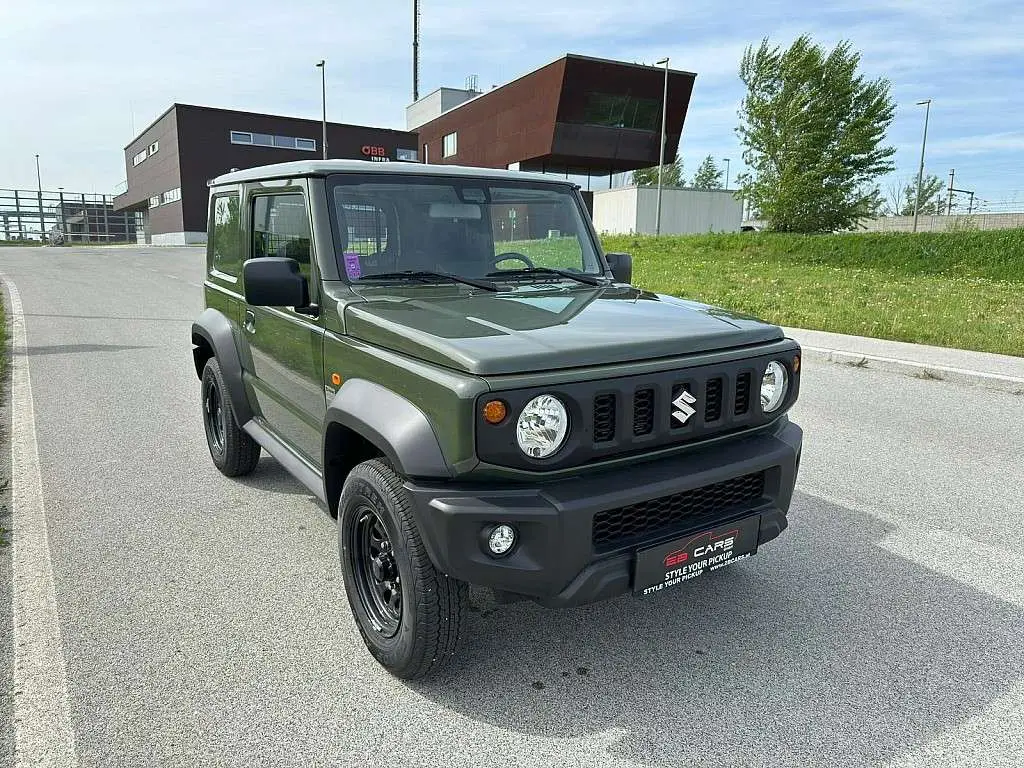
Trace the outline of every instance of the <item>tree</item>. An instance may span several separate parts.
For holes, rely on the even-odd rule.
[[[671,163],[666,163],[664,167],[662,185],[666,187],[678,187],[685,186],[685,180],[683,176],[683,167],[681,159],[677,156]],[[632,183],[637,186],[646,187],[656,187],[658,183],[658,165],[653,167],[635,170],[632,174]]]
[[[927,175],[922,178],[919,215],[936,215],[946,213],[946,201],[942,194],[945,189],[945,184],[942,179],[934,175]],[[916,178],[901,185],[890,187],[885,211],[891,215],[914,216],[917,182]]]
[[[881,204],[881,194],[873,182],[893,169],[894,147],[884,145],[885,133],[894,116],[895,108],[887,79],[867,80],[859,72],[860,57],[846,40],[829,52],[802,35],[786,51],[770,46],[766,37],[757,48],[747,47],[740,66],[740,76],[748,91],[740,106],[738,134],[744,146],[743,160],[753,172],[740,176],[740,194],[748,198],[773,230],[798,232],[822,232],[852,228]]]
[[[693,188],[705,190],[722,189],[722,172],[715,163],[712,156],[708,154],[696,170],[692,184]]]

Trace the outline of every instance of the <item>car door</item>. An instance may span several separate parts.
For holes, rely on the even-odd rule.
[[[247,382],[254,397],[262,425],[289,448],[318,469],[321,464],[321,435],[326,406],[323,384],[323,328],[320,318],[288,307],[262,307],[245,305],[241,331],[247,342],[248,354],[243,361]],[[253,190],[249,195],[247,209],[250,258],[279,256],[296,259],[309,283],[310,302],[319,303],[318,277],[312,242],[307,192],[302,185]]]

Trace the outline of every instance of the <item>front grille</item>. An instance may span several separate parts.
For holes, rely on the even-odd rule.
[[[654,390],[649,388],[639,390],[635,393],[633,408],[634,415],[633,432],[635,436],[642,436],[652,432],[654,424]]]
[[[735,478],[718,483],[627,506],[600,512],[594,516],[592,534],[593,545],[596,550],[607,550],[682,527],[690,519],[716,513],[725,513],[731,509],[761,498],[764,494],[765,476],[764,471]]]
[[[614,394],[602,394],[594,398],[594,442],[606,442],[614,439],[616,424],[616,399]]]
[[[734,408],[735,415],[742,415],[747,413],[749,409],[751,374],[747,372],[739,375],[737,380]]]
[[[706,388],[705,401],[705,422],[711,422],[716,421],[721,418],[722,412],[722,398],[723,382],[722,378],[714,378],[708,380]]]

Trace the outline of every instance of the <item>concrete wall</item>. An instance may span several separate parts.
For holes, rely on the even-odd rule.
[[[598,231],[612,233],[631,233],[636,231],[637,223],[637,187],[627,187],[626,188],[598,191],[593,192],[593,220]]]
[[[959,229],[994,230],[1001,229],[1024,228],[1024,212],[1018,213],[1004,213],[938,216],[920,216],[918,222],[918,232],[941,232]],[[913,228],[913,216],[900,216],[898,217],[885,217],[861,222],[861,228],[857,231],[878,232],[911,232]]]
[[[742,216],[742,202],[733,197],[733,192],[697,190],[684,188],[663,189],[662,197],[661,234],[691,234],[713,232],[739,232]],[[657,206],[657,188],[624,187],[618,189],[595,191],[594,196],[594,222],[598,232],[621,233],[654,234],[656,230]]]
[[[175,232],[156,234],[152,236],[152,245],[163,246],[176,246],[205,244],[207,240],[207,232],[187,232]]]

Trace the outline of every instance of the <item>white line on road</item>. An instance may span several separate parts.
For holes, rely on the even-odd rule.
[[[66,670],[57,606],[39,462],[24,315],[19,292],[11,280],[0,274],[9,291],[13,342],[11,413],[12,417],[11,451],[13,483],[13,586],[15,766],[70,768],[78,764],[69,709]]]

